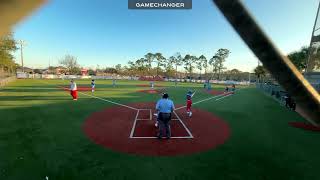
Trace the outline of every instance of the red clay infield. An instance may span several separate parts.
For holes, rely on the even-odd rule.
[[[224,91],[212,90],[208,90],[210,91],[205,91],[208,93],[212,95],[219,95],[224,94]]]
[[[151,87],[151,85],[149,84],[140,84],[136,86],[140,87]],[[154,87],[165,87],[161,85],[156,85],[155,83]]]
[[[78,85],[77,90],[80,91],[91,91],[92,90],[91,87],[81,86],[79,87]],[[69,87],[59,87],[66,91],[69,91]]]
[[[86,119],[83,125],[83,130],[85,133],[92,141],[109,149],[126,153],[133,154],[153,156],[168,156],[183,155],[202,152],[213,149],[222,144],[230,137],[230,130],[228,124],[211,113],[200,109],[193,109],[193,115],[191,118],[187,117],[185,110],[183,109],[177,111],[177,116],[173,115],[171,123],[172,138],[168,140],[166,139],[156,139],[157,129],[154,125],[155,121],[154,110],[155,103],[135,103],[128,105],[139,109],[148,109],[146,110],[140,110],[138,115],[138,111],[119,106],[111,107],[99,112],[94,113]],[[188,131],[192,134],[193,138],[192,139]],[[153,110],[150,112],[150,108]]]
[[[159,94],[163,91],[160,90],[158,90],[152,89],[154,90],[150,89],[148,90],[139,90],[136,92],[140,92],[150,94]]]

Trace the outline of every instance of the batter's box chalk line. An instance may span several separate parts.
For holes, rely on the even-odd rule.
[[[137,119],[135,120],[152,120],[152,109],[138,109],[137,112],[137,117],[136,115]],[[139,114],[142,114],[140,113],[144,111],[146,111],[149,116],[149,118],[143,119],[145,118],[140,119],[139,116]]]
[[[136,126],[138,121],[148,121],[153,119],[153,115],[154,116],[157,114],[152,114],[152,109],[137,109],[137,111],[132,128],[130,134],[129,138],[136,139],[154,139],[158,137],[154,136],[134,136],[135,130],[136,130]],[[173,114],[177,117],[172,119],[174,121],[179,121],[185,130],[187,132],[188,136],[173,136],[170,138],[175,139],[190,139],[194,138],[190,130],[189,129],[181,119],[178,114],[174,111]],[[138,118],[141,111],[148,111],[150,114],[149,118],[145,119],[140,119]],[[155,126],[154,128],[156,128]]]

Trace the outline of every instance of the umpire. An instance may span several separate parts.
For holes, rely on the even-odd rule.
[[[169,99],[168,100],[169,96],[167,93],[164,93],[162,97],[163,98],[159,100],[156,105],[156,110],[159,112],[158,117],[159,125],[159,129],[158,138],[161,139],[163,135],[163,131],[165,130],[167,139],[169,139],[171,136],[170,123],[171,119],[171,115],[174,109],[175,109],[173,101]]]

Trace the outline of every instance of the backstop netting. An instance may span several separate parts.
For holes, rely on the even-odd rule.
[[[305,76],[314,87],[319,91],[320,91],[320,16],[319,10],[320,6],[320,2],[319,4],[312,33],[312,35],[309,50],[309,55],[307,63],[307,67],[306,69]]]

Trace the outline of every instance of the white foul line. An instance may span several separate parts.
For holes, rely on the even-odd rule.
[[[230,96],[234,94],[229,94],[227,95],[226,95],[220,98],[216,99],[216,101],[218,101],[225,98]]]
[[[139,110],[137,110],[137,113],[135,118],[134,123],[132,127],[131,132],[129,137],[132,138],[135,130],[137,119],[139,114]]]
[[[140,111],[141,110],[150,110],[151,114],[149,115],[152,115],[151,109],[139,109],[138,108],[137,113],[132,127],[129,138],[136,139],[154,139],[159,137],[153,136],[134,136],[134,134],[137,122],[140,121],[147,121],[150,119],[138,119],[138,118]],[[189,136],[175,136],[170,138],[177,139],[189,139],[194,138],[191,132],[190,131],[180,118],[175,111],[173,113],[176,115],[177,119],[173,119],[171,120],[179,121],[185,129],[187,132]],[[152,119],[152,116],[151,117]]]
[[[125,107],[130,109],[137,110],[139,109],[133,107],[122,104],[112,101],[105,99],[95,96],[91,95],[81,92],[78,93],[91,97],[104,101],[114,104]]]
[[[222,94],[220,95],[215,96],[208,98],[204,99],[197,102],[193,103],[193,105],[206,101],[208,101],[215,98],[222,96],[224,95]],[[177,108],[174,110],[179,110],[183,108],[186,108],[186,106],[182,106],[182,107]]]
[[[195,95],[196,91],[190,96],[193,97]]]
[[[130,138],[137,139],[155,139],[159,137],[151,136],[145,136],[147,137],[141,136],[137,136],[139,137],[132,137]],[[190,139],[194,137],[184,136],[179,137],[181,136],[172,136],[174,137],[170,137],[170,139]]]
[[[122,104],[112,101],[105,99],[95,96],[84,93],[79,91],[79,93],[87,96],[91,97],[107,102],[121,106],[131,109],[135,110],[139,110],[138,109],[133,107]],[[56,85],[56,86],[61,88],[66,89],[64,86]],[[43,83],[50,85],[52,84],[46,82],[40,82]]]
[[[180,122],[183,126],[189,135],[189,138],[193,138],[193,136],[190,131],[180,118],[174,110],[173,112],[179,120]]]

